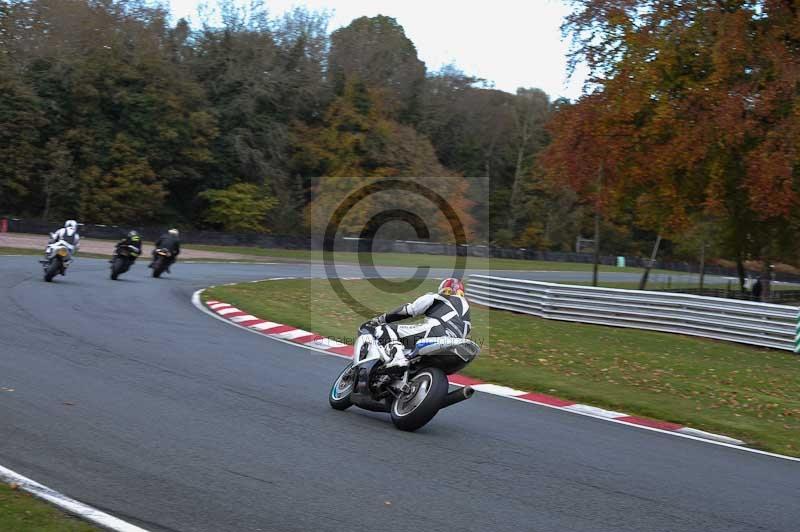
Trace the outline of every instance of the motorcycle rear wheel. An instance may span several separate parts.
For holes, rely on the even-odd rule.
[[[160,276],[166,269],[165,264],[166,260],[160,256],[153,265],[152,272],[152,276],[155,278],[159,278]]]
[[[444,372],[438,368],[432,367],[423,370],[416,374],[409,382],[412,386],[412,392],[401,395],[392,402],[390,414],[392,421],[398,429],[406,431],[415,431],[427,424],[438,412],[442,406],[449,387],[448,380]]]
[[[52,282],[52,280],[58,273],[60,269],[60,265],[58,259],[53,259],[48,265],[45,271],[44,280],[47,282]]]
[[[117,280],[118,276],[122,271],[124,267],[123,263],[124,259],[120,257],[116,257],[113,261],[111,269],[111,280]]]
[[[351,373],[353,363],[349,363],[340,374],[334,383],[329,393],[329,402],[332,408],[338,410],[345,410],[352,406],[351,397],[353,386],[353,379]]]

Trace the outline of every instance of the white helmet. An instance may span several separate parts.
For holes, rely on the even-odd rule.
[[[77,222],[74,220],[67,220],[65,223],[64,227],[69,230],[69,229],[76,230],[77,228]]]
[[[179,235],[179,233],[178,229],[173,228],[168,230],[168,233],[176,237],[180,236]]]

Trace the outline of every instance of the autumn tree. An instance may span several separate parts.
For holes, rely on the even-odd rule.
[[[726,252],[734,256],[741,266],[747,255],[796,256],[797,247],[786,248],[785,228],[792,226],[797,205],[797,134],[798,40],[797,14],[792,3],[780,1],[725,1],[695,0],[687,2],[579,0],[563,28],[573,36],[572,61],[585,61],[592,73],[588,92],[569,113],[591,116],[591,121],[584,121],[583,134],[592,139],[592,150],[617,154],[613,170],[618,178],[609,182],[608,198],[633,207],[636,226],[669,236],[681,234],[702,212],[726,222]],[[555,118],[553,151],[564,155],[574,135],[561,126],[574,119],[564,115]]]
[[[465,179],[446,180],[454,175],[440,164],[429,141],[410,127],[399,123],[390,118],[379,91],[373,91],[360,81],[350,79],[340,96],[329,107],[322,126],[315,128],[301,127],[296,130],[298,150],[295,157],[297,167],[309,175],[321,176],[313,192],[313,200],[306,211],[311,230],[320,235],[337,205],[348,193],[356,190],[367,182],[364,178],[413,177],[421,179],[426,186],[446,197],[471,236],[474,222],[468,211],[471,204],[467,198],[468,183]],[[360,231],[372,215],[390,206],[394,209],[405,209],[418,214],[435,213],[437,208],[429,202],[421,206],[419,197],[413,194],[394,194],[390,191],[371,196],[341,225],[344,231]],[[448,221],[432,215],[426,217],[438,238],[450,239]]]

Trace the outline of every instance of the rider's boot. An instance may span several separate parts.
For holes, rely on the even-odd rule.
[[[398,341],[391,341],[384,348],[386,352],[388,361],[385,363],[384,368],[388,369],[395,368],[404,368],[408,366],[409,362],[404,352],[404,348],[402,343]]]

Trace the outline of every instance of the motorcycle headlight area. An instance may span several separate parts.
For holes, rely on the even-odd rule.
[[[68,255],[68,251],[64,248],[59,248],[57,251],[57,255],[63,257],[67,256]]]

